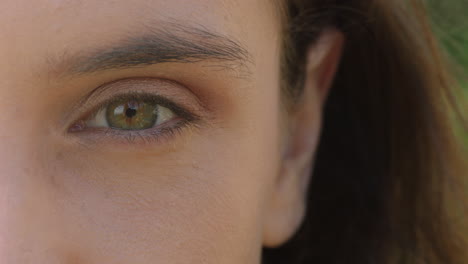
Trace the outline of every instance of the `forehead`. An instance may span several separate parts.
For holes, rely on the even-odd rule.
[[[28,58],[25,62],[29,65],[39,64],[46,54],[48,58],[60,57],[69,53],[79,53],[83,50],[96,48],[107,45],[132,35],[142,33],[149,28],[157,29],[163,26],[165,21],[199,25],[223,35],[227,35],[236,39],[255,55],[259,41],[271,39],[277,32],[275,5],[268,0],[131,0],[1,0],[0,6],[0,57],[5,58],[4,62],[19,65],[20,61],[10,54],[20,54]]]
[[[67,20],[78,18],[96,18],[96,15],[104,15],[108,18],[114,18],[123,15],[127,17],[137,16],[171,16],[169,15],[183,16],[189,18],[212,18],[217,16],[227,18],[226,14],[241,11],[245,12],[249,9],[257,7],[265,8],[268,4],[269,0],[199,0],[195,1],[191,0],[134,0],[130,1],[124,0],[4,0],[0,2],[1,9],[0,14],[5,18],[17,17],[22,15],[27,16],[34,15],[34,17],[28,17],[32,20],[50,18],[50,16],[68,18]]]

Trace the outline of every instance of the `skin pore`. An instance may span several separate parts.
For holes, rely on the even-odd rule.
[[[280,85],[281,19],[276,5],[266,0],[239,0],[233,1],[143,0],[131,1],[5,0],[0,3],[0,103],[2,107],[0,137],[0,263],[260,263],[262,246],[279,246],[294,234],[302,220],[305,194],[314,152],[319,138],[322,106],[335,71],[343,40],[341,34],[331,30],[325,32],[310,51],[304,95],[290,113],[281,103]],[[172,112],[161,126],[139,131],[87,127],[94,114],[117,96],[122,100],[152,100],[156,97]]]

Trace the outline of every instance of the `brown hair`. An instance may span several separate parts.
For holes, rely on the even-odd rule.
[[[264,249],[263,260],[265,264],[286,263],[291,264],[318,263],[462,263],[462,245],[451,223],[447,209],[449,189],[462,171],[461,155],[457,151],[449,116],[451,109],[450,90],[453,86],[443,64],[438,47],[427,21],[424,5],[418,0],[399,1],[377,0],[297,0],[283,6],[285,13],[283,68],[284,89],[293,99],[300,96],[304,77],[305,51],[325,28],[334,27],[344,32],[347,40],[341,64],[325,108],[324,126],[308,196],[308,209],[304,223],[293,239],[279,249]]]

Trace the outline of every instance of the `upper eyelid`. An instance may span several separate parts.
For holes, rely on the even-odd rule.
[[[191,91],[174,81],[164,79],[148,78],[126,78],[117,80],[101,85],[94,89],[74,105],[72,107],[70,114],[65,117],[65,126],[70,127],[76,122],[86,116],[92,115],[91,114],[112,101],[118,96],[124,97],[130,94],[141,96],[145,95],[153,97],[159,97],[166,104],[162,105],[177,109],[179,114],[185,114],[185,118],[191,115],[194,119],[199,118],[206,112],[206,108]]]
[[[158,89],[169,86],[173,87],[181,84],[174,81],[166,79],[156,78],[123,78],[125,79],[120,79],[105,83],[98,86],[94,89],[83,99],[83,103],[90,100],[90,98],[95,97],[99,97],[103,94],[112,89],[118,89],[124,86],[127,91],[129,86],[133,87],[144,86],[158,87]]]
[[[98,86],[91,91],[84,97],[79,101],[78,105],[84,105],[88,104],[92,101],[100,98],[104,94],[110,90],[124,90],[124,92],[130,90],[129,87],[157,87],[160,89],[169,86],[173,87],[179,85],[177,82],[165,79],[147,78],[123,78],[125,79],[120,79],[105,83]],[[137,90],[143,90],[142,88]],[[134,89],[133,92],[137,92]],[[148,84],[150,85],[143,85]]]

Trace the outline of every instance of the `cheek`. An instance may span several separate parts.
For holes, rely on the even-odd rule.
[[[170,150],[156,154],[151,152],[139,153],[112,152],[102,151],[90,152],[84,151],[65,156],[62,162],[64,175],[58,182],[62,204],[63,216],[70,224],[67,228],[70,235],[79,239],[93,258],[118,260],[124,263],[150,263],[156,260],[161,263],[209,263],[250,263],[259,257],[261,246],[261,228],[264,204],[276,174],[278,162],[277,137],[278,124],[275,97],[271,95],[256,99],[254,104],[242,104],[229,119],[217,127],[206,128],[193,132],[189,138],[184,138],[173,145]]]

